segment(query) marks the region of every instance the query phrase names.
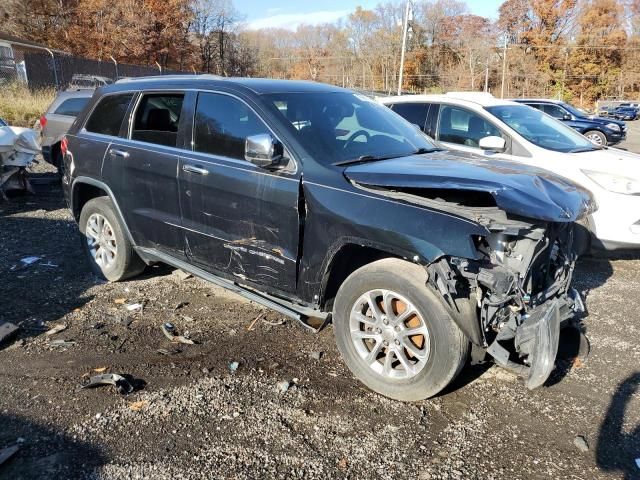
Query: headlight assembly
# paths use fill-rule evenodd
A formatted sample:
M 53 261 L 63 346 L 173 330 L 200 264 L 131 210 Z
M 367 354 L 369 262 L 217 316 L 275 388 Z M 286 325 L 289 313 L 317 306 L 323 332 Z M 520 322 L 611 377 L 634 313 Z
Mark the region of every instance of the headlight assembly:
M 619 125 L 614 123 L 609 123 L 605 125 L 608 128 L 614 131 L 619 132 L 621 129 Z
M 632 195 L 640 195 L 640 180 L 608 173 L 586 170 L 581 171 L 601 187 L 611 192 Z

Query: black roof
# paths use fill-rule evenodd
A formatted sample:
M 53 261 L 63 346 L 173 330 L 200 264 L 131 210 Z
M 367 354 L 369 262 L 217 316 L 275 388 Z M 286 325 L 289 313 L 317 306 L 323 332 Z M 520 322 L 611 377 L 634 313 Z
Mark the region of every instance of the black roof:
M 120 80 L 114 84 L 102 88 L 102 92 L 108 92 L 135 89 L 178 88 L 185 88 L 213 89 L 221 87 L 240 87 L 258 94 L 282 93 L 298 92 L 302 93 L 317 92 L 330 92 L 349 91 L 342 88 L 318 82 L 294 80 L 283 80 L 259 78 L 231 77 L 221 77 L 213 75 L 173 75 L 129 78 Z

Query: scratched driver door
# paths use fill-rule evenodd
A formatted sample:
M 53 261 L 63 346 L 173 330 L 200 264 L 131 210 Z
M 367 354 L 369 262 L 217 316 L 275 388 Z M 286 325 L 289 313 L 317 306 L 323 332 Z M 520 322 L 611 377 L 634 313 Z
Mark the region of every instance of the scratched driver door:
M 270 132 L 254 111 L 239 99 L 228 94 L 200 92 L 197 99 L 193 127 L 193 152 L 182 156 L 179 167 L 180 199 L 182 214 L 182 224 L 185 234 L 185 253 L 193 264 L 215 273 L 225 273 L 241 280 L 246 280 L 291 292 L 295 291 L 296 281 L 299 222 L 298 209 L 299 175 L 265 170 L 244 160 L 244 144 L 247 136 Z

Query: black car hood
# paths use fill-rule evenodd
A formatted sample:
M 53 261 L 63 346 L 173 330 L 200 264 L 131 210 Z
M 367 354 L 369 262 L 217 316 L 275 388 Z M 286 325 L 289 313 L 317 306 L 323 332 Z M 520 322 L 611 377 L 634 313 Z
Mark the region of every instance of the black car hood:
M 618 126 L 622 127 L 626 125 L 625 121 L 621 121 L 613 118 L 606 117 L 590 116 L 583 117 L 576 117 L 580 121 L 593 122 L 601 125 L 605 125 L 609 123 L 617 124 Z
M 372 187 L 416 189 L 461 190 L 490 193 L 499 208 L 509 213 L 527 218 L 558 222 L 566 222 L 575 221 L 595 210 L 595 203 L 590 193 L 585 189 L 548 171 L 512 162 L 481 159 L 474 155 L 467 155 L 457 152 L 443 151 L 359 164 L 347 167 L 343 174 L 351 181 L 360 185 Z

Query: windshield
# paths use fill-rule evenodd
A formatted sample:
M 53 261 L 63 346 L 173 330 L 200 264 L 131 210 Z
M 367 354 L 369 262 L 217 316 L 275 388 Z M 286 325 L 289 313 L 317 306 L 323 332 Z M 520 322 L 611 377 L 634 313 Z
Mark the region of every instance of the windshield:
M 576 107 L 570 104 L 566 103 L 562 103 L 561 105 L 573 115 L 577 117 L 583 118 L 585 117 L 589 114 L 583 110 Z
M 561 122 L 538 110 L 524 105 L 504 105 L 500 106 L 486 107 L 486 110 L 513 129 L 530 142 L 542 148 L 560 152 L 573 152 L 590 151 L 600 149 L 586 138 Z
M 422 153 L 438 149 L 426 136 L 411 124 L 386 107 L 378 104 L 366 96 L 349 92 L 331 92 L 327 93 L 288 93 L 266 94 L 265 96 L 290 127 L 291 132 L 304 147 L 319 161 L 326 164 L 344 162 L 351 160 L 371 160 L 405 156 L 418 152 Z

